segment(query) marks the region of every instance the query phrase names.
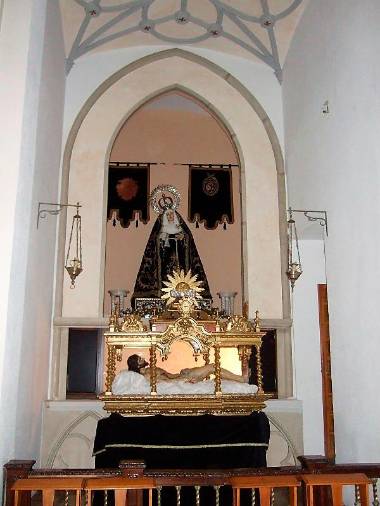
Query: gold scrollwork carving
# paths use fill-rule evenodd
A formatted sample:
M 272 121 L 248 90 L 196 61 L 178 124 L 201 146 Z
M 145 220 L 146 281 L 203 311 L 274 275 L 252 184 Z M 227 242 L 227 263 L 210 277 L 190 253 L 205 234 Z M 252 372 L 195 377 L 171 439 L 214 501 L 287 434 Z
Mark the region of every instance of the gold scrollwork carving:
M 167 329 L 162 334 L 159 342 L 157 346 L 163 358 L 167 357 L 170 352 L 172 344 L 176 341 L 183 341 L 189 343 L 193 349 L 195 358 L 202 354 L 209 353 L 211 342 L 210 337 L 202 326 L 200 326 L 193 318 L 181 317 L 173 324 L 169 325 Z
M 252 323 L 243 316 L 239 315 L 234 315 L 229 317 L 226 326 L 226 331 L 229 332 L 238 332 L 242 333 L 255 331 L 254 330 Z
M 121 329 L 124 332 L 142 332 L 144 331 L 144 327 L 139 316 L 135 314 L 132 313 L 125 316 L 124 319 Z

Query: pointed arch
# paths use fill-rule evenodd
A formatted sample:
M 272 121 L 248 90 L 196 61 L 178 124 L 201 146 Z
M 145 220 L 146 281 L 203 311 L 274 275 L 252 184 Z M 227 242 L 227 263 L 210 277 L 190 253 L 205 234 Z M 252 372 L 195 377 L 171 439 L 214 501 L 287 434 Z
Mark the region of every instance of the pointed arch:
M 123 122 L 146 101 L 161 93 L 175 89 L 182 90 L 200 101 L 221 120 L 237 147 L 243 174 L 247 172 L 246 166 L 252 165 L 252 160 L 246 160 L 247 146 L 252 142 L 247 139 L 249 129 L 255 124 L 260 123 L 263 134 L 261 141 L 268 144 L 273 162 L 268 163 L 268 152 L 266 161 L 259 161 L 258 165 L 271 165 L 274 169 L 272 176 L 276 178 L 277 234 L 279 238 L 281 254 L 280 265 L 281 277 L 281 316 L 277 313 L 275 317 L 290 317 L 289 292 L 286 274 L 286 226 L 284 164 L 279 141 L 270 119 L 260 104 L 248 89 L 222 68 L 202 57 L 181 49 L 169 49 L 143 57 L 116 72 L 100 85 L 88 99 L 78 114 L 71 128 L 64 151 L 62 172 L 61 201 L 67 202 L 69 194 L 69 180 L 75 180 L 75 171 L 73 167 L 78 160 L 78 145 L 87 137 L 87 144 L 90 145 L 96 133 L 93 127 L 96 116 L 100 111 L 105 114 L 105 106 L 112 94 L 123 89 L 123 96 L 126 112 L 113 120 L 112 133 L 107 129 L 107 147 L 102 144 L 103 169 L 103 177 L 105 172 L 105 164 L 115 137 Z M 61 215 L 58 245 L 58 260 L 55 314 L 61 316 L 63 303 L 63 265 L 66 223 L 65 215 Z M 97 287 L 98 304 L 95 312 L 92 304 L 91 316 L 99 316 L 101 312 L 102 287 Z M 253 284 L 260 283 L 260 271 L 246 280 L 253 294 Z M 257 221 L 258 216 L 246 217 L 248 228 L 245 239 L 245 245 L 252 232 L 248 222 L 253 219 Z M 257 248 L 263 236 L 259 236 L 249 239 Z M 94 248 L 98 257 L 103 255 L 101 244 L 96 244 Z M 234 113 L 238 110 L 246 116 L 241 122 Z M 243 203 L 247 201 L 244 191 L 247 186 L 244 182 L 242 186 Z M 154 83 L 146 87 L 147 79 L 152 77 L 154 72 Z M 82 200 L 74 190 L 72 198 Z M 95 271 L 101 272 L 101 265 L 97 265 Z M 269 297 L 259 307 L 265 307 Z M 252 172 L 250 168 L 248 176 L 252 179 Z M 103 125 L 98 123 L 100 130 L 104 130 Z M 224 96 L 224 101 L 220 100 L 220 94 Z M 272 226 L 274 216 L 271 212 Z M 171 72 L 165 72 L 169 66 Z M 106 115 L 113 114 L 108 110 Z M 264 272 L 267 267 L 263 264 Z M 99 164 L 99 157 L 95 163 Z M 138 79 L 140 84 L 136 86 Z

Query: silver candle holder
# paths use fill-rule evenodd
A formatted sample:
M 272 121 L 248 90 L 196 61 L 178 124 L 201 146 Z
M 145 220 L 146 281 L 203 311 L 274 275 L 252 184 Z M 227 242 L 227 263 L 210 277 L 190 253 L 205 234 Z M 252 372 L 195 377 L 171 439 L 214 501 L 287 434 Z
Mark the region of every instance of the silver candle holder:
M 218 292 L 217 294 L 219 297 L 221 301 L 221 311 L 224 315 L 228 316 L 232 316 L 234 313 L 234 301 L 237 294 L 237 292 Z
M 115 311 L 117 305 L 121 314 L 126 308 L 126 300 L 127 296 L 130 292 L 128 290 L 122 289 L 112 289 L 107 292 L 110 294 L 111 300 L 111 311 L 112 315 Z

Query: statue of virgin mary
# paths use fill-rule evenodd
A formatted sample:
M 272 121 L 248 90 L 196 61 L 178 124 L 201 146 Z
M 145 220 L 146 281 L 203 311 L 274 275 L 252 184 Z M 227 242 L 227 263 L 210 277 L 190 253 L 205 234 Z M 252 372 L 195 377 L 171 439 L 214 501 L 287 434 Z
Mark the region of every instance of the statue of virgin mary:
M 183 269 L 186 273 L 191 269 L 192 273 L 198 275 L 198 280 L 202 281 L 204 290 L 202 294 L 205 299 L 212 299 L 206 275 L 190 229 L 176 210 L 179 204 L 180 196 L 176 188 L 170 185 L 160 185 L 152 191 L 150 198 L 151 204 L 158 215 L 147 243 L 135 284 L 132 300 L 138 297 L 149 297 L 160 298 L 162 294 L 161 290 L 163 286 L 162 282 L 167 280 L 168 275 L 174 271 Z

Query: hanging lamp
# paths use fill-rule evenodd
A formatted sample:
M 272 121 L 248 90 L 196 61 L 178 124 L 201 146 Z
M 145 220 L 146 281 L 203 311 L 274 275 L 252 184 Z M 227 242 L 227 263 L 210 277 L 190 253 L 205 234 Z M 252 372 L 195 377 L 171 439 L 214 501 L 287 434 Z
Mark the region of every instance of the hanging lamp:
M 65 268 L 70 276 L 71 282 L 70 288 L 73 289 L 75 288 L 75 283 L 76 279 L 83 270 L 82 253 L 82 240 L 81 221 L 81 217 L 79 211 L 80 204 L 77 201 L 76 208 L 76 213 L 73 217 L 68 247 L 65 264 Z M 71 249 L 73 250 L 71 259 L 70 256 Z
M 286 273 L 291 285 L 292 290 L 294 289 L 294 285 L 297 280 L 302 274 L 302 268 L 300 256 L 298 238 L 297 231 L 295 222 L 293 218 L 292 210 L 293 209 L 289 208 L 289 218 L 287 223 L 288 233 L 288 264 Z

